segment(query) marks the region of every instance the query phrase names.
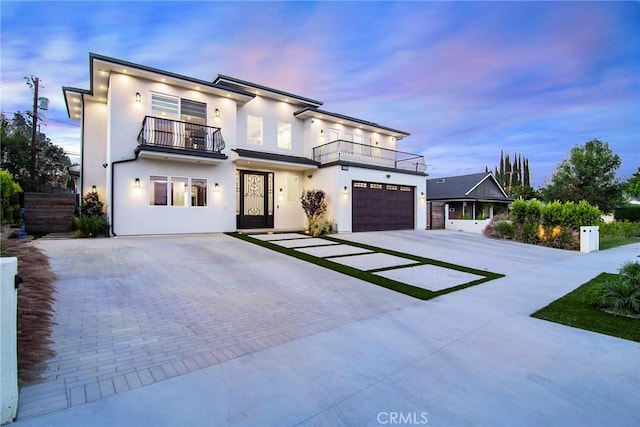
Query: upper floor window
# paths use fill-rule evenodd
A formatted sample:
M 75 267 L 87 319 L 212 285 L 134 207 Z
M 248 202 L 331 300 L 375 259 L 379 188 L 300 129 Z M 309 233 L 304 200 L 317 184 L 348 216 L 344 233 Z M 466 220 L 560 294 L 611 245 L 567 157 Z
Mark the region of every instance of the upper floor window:
M 263 135 L 262 118 L 251 116 L 247 116 L 247 141 L 249 144 L 262 145 L 263 141 Z
M 206 125 L 206 103 L 199 102 L 174 96 L 151 92 L 151 114 L 152 116 L 181 121 L 195 124 Z
M 277 142 L 278 148 L 290 150 L 291 148 L 291 124 L 283 122 L 278 122 L 278 135 Z
M 179 98 L 174 96 L 162 94 L 155 93 L 151 93 L 151 112 L 153 116 L 167 118 L 167 119 L 178 120 L 179 116 Z
M 206 125 L 206 103 L 199 102 L 186 99 L 181 99 L 181 121 L 202 125 Z

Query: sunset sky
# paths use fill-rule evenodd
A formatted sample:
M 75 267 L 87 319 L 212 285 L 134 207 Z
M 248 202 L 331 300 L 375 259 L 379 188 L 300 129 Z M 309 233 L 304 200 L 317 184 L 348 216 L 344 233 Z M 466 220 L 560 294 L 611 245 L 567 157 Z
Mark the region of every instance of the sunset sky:
M 222 73 L 325 102 L 322 108 L 410 132 L 410 136 L 399 142 L 398 150 L 425 155 L 430 177 L 482 172 L 497 165 L 501 150 L 529 157 L 534 187 L 541 185 L 574 146 L 595 138 L 605 141 L 624 160 L 618 175 L 626 180 L 640 166 L 640 2 L 630 2 L 98 2 L 2 2 L 0 6 L 2 112 L 8 116 L 32 107 L 32 94 L 22 78 L 33 74 L 42 80 L 41 96 L 50 98 L 50 109 L 44 113 L 44 133 L 70 153 L 79 153 L 80 124 L 67 118 L 61 86 L 89 88 L 88 54 L 92 52 L 205 80 Z

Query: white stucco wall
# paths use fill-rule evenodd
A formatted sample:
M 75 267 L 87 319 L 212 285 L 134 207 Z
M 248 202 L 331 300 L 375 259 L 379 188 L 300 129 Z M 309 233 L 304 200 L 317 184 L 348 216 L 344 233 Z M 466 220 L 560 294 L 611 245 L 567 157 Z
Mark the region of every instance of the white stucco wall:
M 301 107 L 284 102 L 274 100 L 259 96 L 255 98 L 243 105 L 238 107 L 237 126 L 237 147 L 249 150 L 266 152 L 294 156 L 306 156 L 303 140 L 304 123 L 292 114 Z M 250 144 L 247 140 L 247 116 L 252 116 L 262 118 L 262 145 Z M 278 147 L 278 122 L 291 123 L 291 149 L 289 150 Z
M 164 234 L 223 232 L 235 230 L 235 170 L 233 165 L 227 161 L 216 166 L 158 160 L 139 159 L 133 162 L 123 163 L 115 165 L 114 182 L 114 204 L 113 231 L 118 235 Z M 149 178 L 151 174 L 170 177 L 207 179 L 207 206 L 150 206 Z M 140 178 L 140 188 L 135 188 L 135 178 Z M 219 191 L 215 192 L 214 184 L 219 183 Z
M 90 191 L 94 184 L 102 201 L 106 202 L 107 184 L 107 169 L 103 166 L 107 161 L 107 106 L 103 103 L 89 101 L 85 101 L 82 122 L 83 135 L 82 136 L 82 169 L 81 194 L 84 195 Z

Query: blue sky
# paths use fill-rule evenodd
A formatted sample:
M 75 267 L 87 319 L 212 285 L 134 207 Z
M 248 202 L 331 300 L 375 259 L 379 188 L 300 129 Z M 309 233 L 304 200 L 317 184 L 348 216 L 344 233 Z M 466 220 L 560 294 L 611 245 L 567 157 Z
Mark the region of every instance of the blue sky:
M 410 132 L 411 136 L 399 142 L 399 150 L 425 155 L 431 177 L 481 172 L 498 164 L 501 150 L 526 156 L 530 161 L 534 187 L 541 185 L 574 146 L 595 138 L 606 141 L 623 160 L 619 176 L 627 179 L 640 166 L 640 2 L 276 2 L 2 2 L 0 6 L 2 111 L 8 114 L 31 109 L 32 95 L 22 77 L 32 75 L 42 78 L 41 94 L 51 100 L 42 129 L 54 142 L 73 154 L 79 152 L 79 124 L 67 119 L 60 86 L 89 87 L 88 52 L 97 53 L 206 80 L 223 73 L 325 102 L 323 108 Z

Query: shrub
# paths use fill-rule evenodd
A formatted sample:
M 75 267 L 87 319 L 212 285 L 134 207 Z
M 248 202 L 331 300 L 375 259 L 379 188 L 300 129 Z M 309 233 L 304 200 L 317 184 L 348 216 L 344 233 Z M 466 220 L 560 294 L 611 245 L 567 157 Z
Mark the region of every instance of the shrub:
M 633 222 L 640 222 L 640 206 L 629 205 L 614 210 L 614 216 L 616 219 L 621 221 L 626 220 Z
M 527 203 L 523 200 L 516 200 L 511 204 L 510 209 L 510 213 L 512 220 L 518 223 L 522 223 L 526 220 L 527 212 Z
M 608 223 L 602 223 L 600 226 L 600 234 L 601 240 L 610 240 L 620 238 L 625 238 L 640 237 L 640 223 L 634 223 L 626 220 L 622 221 L 616 221 L 618 220 Z
M 88 192 L 83 198 L 80 209 L 81 215 L 88 216 L 101 216 L 103 213 L 103 208 L 104 204 L 99 200 L 98 194 L 93 192 Z
M 18 193 L 22 192 L 22 187 L 14 181 L 12 176 L 8 171 L 0 169 L 0 187 L 1 209 L 0 213 L 1 223 L 3 225 L 13 223 L 19 208 L 18 204 L 12 202 L 13 196 Z
M 602 221 L 602 213 L 598 207 L 590 205 L 587 201 L 583 200 L 576 205 L 575 204 L 575 209 L 571 218 L 571 224 L 567 224 L 578 228 L 581 226 L 594 226 L 599 225 Z
M 625 315 L 631 314 L 636 315 L 640 314 L 640 262 L 628 262 L 621 267 L 619 271 L 619 275 L 614 279 L 607 280 L 600 285 L 592 289 L 587 295 L 587 302 L 598 307 L 612 311 L 615 313 Z
M 308 190 L 303 193 L 300 200 L 309 224 L 309 231 L 314 237 L 324 233 L 327 229 L 326 224 L 327 222 L 324 218 L 327 208 L 324 191 L 315 189 L 313 190 Z
M 72 219 L 71 229 L 76 231 L 77 237 L 96 237 L 101 234 L 107 234 L 109 229 L 109 224 L 107 220 L 100 216 L 89 216 L 85 215 Z
M 544 225 L 551 226 L 560 225 L 564 224 L 565 209 L 563 204 L 559 201 L 555 201 L 545 205 L 541 210 L 541 223 Z

